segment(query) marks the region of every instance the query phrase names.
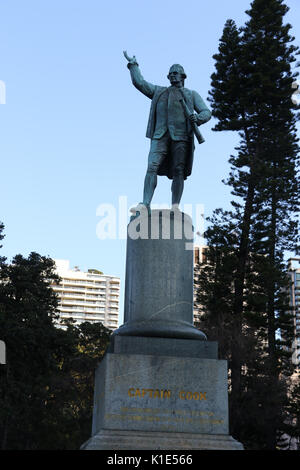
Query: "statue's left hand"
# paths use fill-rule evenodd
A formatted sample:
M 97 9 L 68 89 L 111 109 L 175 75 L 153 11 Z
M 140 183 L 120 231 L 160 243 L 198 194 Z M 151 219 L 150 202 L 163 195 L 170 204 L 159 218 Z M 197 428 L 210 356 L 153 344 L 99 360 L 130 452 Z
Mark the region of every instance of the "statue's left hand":
M 191 123 L 197 123 L 197 118 L 195 114 L 193 113 L 189 115 L 189 119 Z

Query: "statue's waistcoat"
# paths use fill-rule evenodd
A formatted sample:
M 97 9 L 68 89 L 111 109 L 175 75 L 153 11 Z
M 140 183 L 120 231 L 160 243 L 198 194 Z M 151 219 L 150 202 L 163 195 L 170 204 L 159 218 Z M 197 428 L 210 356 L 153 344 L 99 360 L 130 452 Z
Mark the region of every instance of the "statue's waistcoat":
M 154 138 L 160 138 L 166 131 L 168 129 L 173 140 L 190 140 L 191 132 L 191 127 L 189 122 L 186 118 L 181 104 L 179 100 L 182 96 L 179 90 L 175 89 L 172 87 L 161 87 L 157 86 L 153 97 L 149 117 L 146 136 L 151 139 Z M 192 112 L 194 108 L 193 97 L 192 92 L 184 87 L 182 91 L 188 107 Z

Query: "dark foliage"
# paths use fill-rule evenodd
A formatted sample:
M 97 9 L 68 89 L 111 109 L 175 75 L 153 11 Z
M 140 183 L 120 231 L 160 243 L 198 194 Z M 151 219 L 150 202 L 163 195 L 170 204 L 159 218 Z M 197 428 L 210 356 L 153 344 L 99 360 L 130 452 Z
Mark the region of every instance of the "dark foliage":
M 226 21 L 218 52 L 214 57 L 216 70 L 213 74 L 210 98 L 213 114 L 216 119 L 215 131 L 239 131 L 240 141 L 236 155 L 230 157 L 231 171 L 226 183 L 231 187 L 234 198 L 231 211 L 215 210 L 206 234 L 208 245 L 208 263 L 202 267 L 199 282 L 198 299 L 203 305 L 204 314 L 202 324 L 209 336 L 219 341 L 222 355 L 230 361 L 230 416 L 231 434 L 252 449 L 276 449 L 291 417 L 288 411 L 290 400 L 289 378 L 293 371 L 290 352 L 294 331 L 289 311 L 288 284 L 284 255 L 287 250 L 297 252 L 299 239 L 297 217 L 299 210 L 299 150 L 296 132 L 297 110 L 291 99 L 293 83 L 297 74 L 291 69 L 299 49 L 292 44 L 294 39 L 289 33 L 291 25 L 283 25 L 283 18 L 288 9 L 282 0 L 254 0 L 248 12 L 249 20 L 240 30 L 232 20 Z
M 0 365 L 0 440 L 2 449 L 79 449 L 80 445 L 90 437 L 92 416 L 94 371 L 104 353 L 111 333 L 101 323 L 91 324 L 86 322 L 78 326 L 71 324 L 61 329 L 54 321 L 57 317 L 57 298 L 50 285 L 51 281 L 59 282 L 54 270 L 54 262 L 49 258 L 41 256 L 32 252 L 27 259 L 17 254 L 11 264 L 1 263 L 0 278 L 0 325 L 1 339 L 6 343 L 7 365 Z

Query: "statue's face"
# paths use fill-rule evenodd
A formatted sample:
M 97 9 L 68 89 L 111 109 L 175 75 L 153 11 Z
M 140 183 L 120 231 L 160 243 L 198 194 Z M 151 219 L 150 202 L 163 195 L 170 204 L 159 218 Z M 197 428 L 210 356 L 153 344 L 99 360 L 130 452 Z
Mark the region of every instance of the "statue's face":
M 180 67 L 176 66 L 172 66 L 169 71 L 168 77 L 170 81 L 171 85 L 175 85 L 180 83 L 181 82 L 183 83 L 182 69 Z

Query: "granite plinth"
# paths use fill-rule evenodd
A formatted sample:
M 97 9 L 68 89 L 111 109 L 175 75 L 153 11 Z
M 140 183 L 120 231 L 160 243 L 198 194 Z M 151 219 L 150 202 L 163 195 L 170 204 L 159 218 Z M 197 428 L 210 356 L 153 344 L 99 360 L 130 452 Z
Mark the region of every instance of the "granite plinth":
M 227 362 L 222 360 L 148 355 L 107 353 L 96 371 L 93 422 L 92 436 L 97 434 L 101 429 L 164 432 L 178 432 L 228 435 L 227 366 Z
M 92 437 L 81 446 L 81 450 L 127 450 L 158 449 L 173 450 L 179 449 L 222 450 L 243 450 L 243 446 L 229 435 L 228 426 L 227 361 L 214 359 L 191 357 L 179 357 L 174 355 L 174 350 L 170 350 L 170 356 L 134 354 L 107 353 L 96 370 Z M 198 349 L 199 356 L 216 355 L 215 343 L 194 341 L 200 344 L 209 344 L 208 348 Z M 116 349 L 131 349 L 126 337 L 120 337 L 112 347 Z M 146 349 L 152 345 L 154 349 L 161 343 L 160 338 L 147 338 Z M 183 352 L 189 341 L 173 340 Z M 138 341 L 132 345 L 133 349 L 139 346 L 139 338 L 130 338 Z
M 157 432 L 128 431 L 112 430 L 102 430 L 82 445 L 81 450 L 236 450 L 243 450 L 243 445 L 228 435 L 218 435 L 200 434 Z
M 96 370 L 93 413 L 92 436 L 81 448 L 87 450 L 102 449 L 113 450 L 168 449 L 238 450 L 244 447 L 229 436 L 228 421 L 227 361 L 218 359 L 217 343 L 208 341 L 204 333 L 193 327 L 193 230 L 191 219 L 179 211 L 162 210 L 144 214 L 131 220 L 128 227 L 125 293 L 124 324 L 113 333 L 107 352 Z
M 205 334 L 193 327 L 193 307 L 194 303 L 193 292 L 193 229 L 191 217 L 179 211 L 161 210 L 152 210 L 150 214 L 146 211 L 138 217 L 131 221 L 128 226 L 126 264 L 124 318 L 124 324 L 114 332 L 114 335 L 193 339 L 206 340 Z
M 136 354 L 147 355 L 166 356 L 198 358 L 214 359 L 218 359 L 218 345 L 216 341 L 200 341 L 197 339 L 183 339 L 171 338 L 149 337 L 127 336 L 113 336 L 107 352 L 121 354 Z
M 178 320 L 169 320 L 165 319 L 161 320 L 154 320 L 150 318 L 146 318 L 135 321 L 129 321 L 120 326 L 117 330 L 114 331 L 113 335 L 132 336 L 154 337 L 165 338 L 172 338 L 191 339 L 206 340 L 207 338 L 203 332 L 195 328 L 191 323 Z

